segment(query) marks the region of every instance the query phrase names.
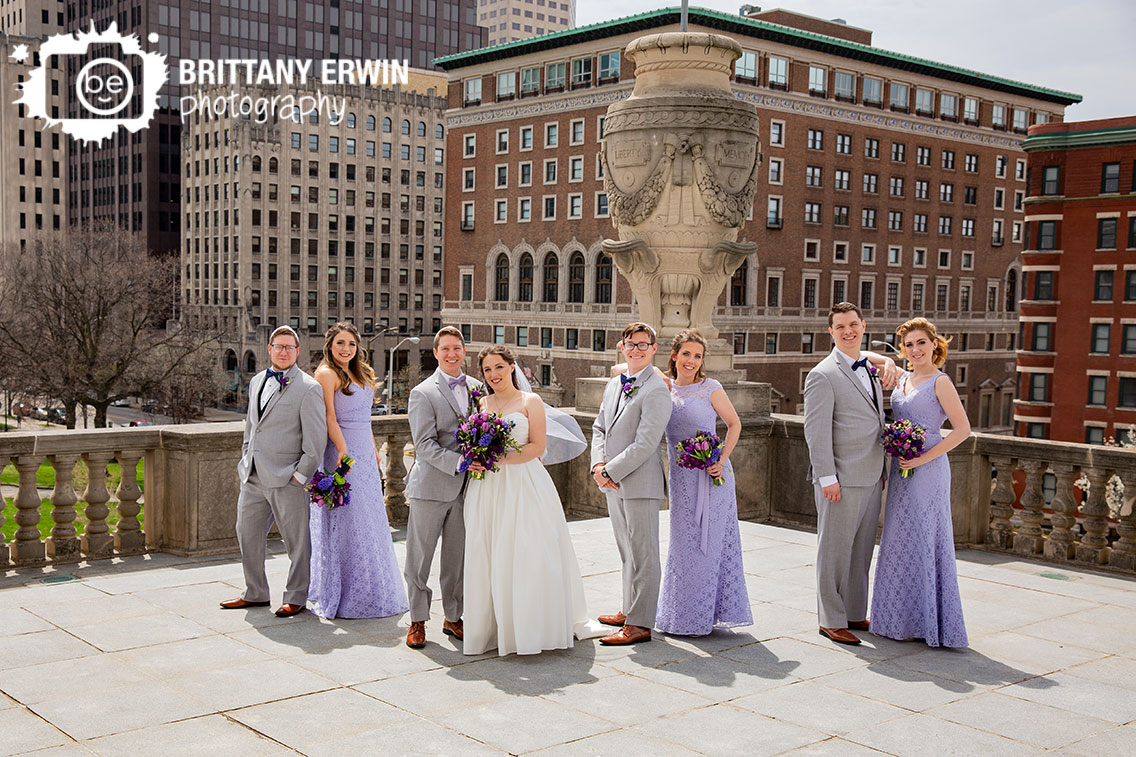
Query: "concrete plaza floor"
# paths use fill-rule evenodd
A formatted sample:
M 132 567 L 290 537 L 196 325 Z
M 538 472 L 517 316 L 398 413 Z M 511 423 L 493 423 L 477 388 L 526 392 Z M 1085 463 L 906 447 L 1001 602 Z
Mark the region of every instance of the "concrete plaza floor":
M 404 619 L 322 621 L 309 613 L 281 621 L 267 609 L 221 611 L 216 602 L 237 594 L 242 572 L 235 557 L 187 560 L 163 554 L 73 567 L 77 580 L 46 584 L 43 571 L 9 572 L 0 582 L 0 753 L 140 755 L 401 754 L 782 754 L 1121 754 L 1136 750 L 1136 580 L 973 551 L 960 553 L 959 568 L 971 649 L 945 650 L 862 635 L 866 643 L 853 649 L 829 643 L 816 633 L 813 534 L 743 522 L 742 540 L 755 626 L 699 639 L 665 637 L 629 648 L 606 648 L 593 641 L 532 657 L 465 656 L 441 630 L 439 609 L 422 652 L 404 647 Z M 619 562 L 607 520 L 570 523 L 592 614 L 618 610 Z M 277 550 L 269 561 L 277 601 L 287 560 Z

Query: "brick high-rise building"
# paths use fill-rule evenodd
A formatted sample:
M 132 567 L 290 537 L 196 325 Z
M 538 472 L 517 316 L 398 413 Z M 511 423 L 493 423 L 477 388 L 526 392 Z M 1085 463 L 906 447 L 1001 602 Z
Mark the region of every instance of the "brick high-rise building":
M 1028 155 L 1029 178 L 1021 285 L 1021 344 L 1017 364 L 1019 383 L 1015 415 L 1018 435 L 1062 441 L 1097 443 L 1136 430 L 1136 117 L 1032 126 L 1023 147 Z
M 749 18 L 692 8 L 689 29 L 730 34 L 745 50 L 735 67 L 735 94 L 758 107 L 764 163 L 754 215 L 738 237 L 758 242 L 758 255 L 736 273 L 714 317 L 749 379 L 772 382 L 775 409 L 793 413 L 801 407 L 804 375 L 830 347 L 824 316 L 833 301 L 854 300 L 864 307 L 872 341 L 887 339 L 906 316 L 927 314 L 955 339 L 949 368 L 976 428 L 1011 430 L 1017 326 L 1016 280 L 1024 217 L 1026 157 L 1020 146 L 1029 124 L 1062 121 L 1065 107 L 1080 97 L 874 48 L 869 31 L 779 10 Z M 613 237 L 598 157 L 606 107 L 630 94 L 634 71 L 621 52 L 632 39 L 647 33 L 678 30 L 678 10 L 664 9 L 527 41 L 450 56 L 438 62 L 450 73 L 445 322 L 461 324 L 476 345 L 497 340 L 517 344 L 540 382 L 570 405 L 577 377 L 608 374 L 620 328 L 634 315 L 629 289 L 599 247 L 603 237 Z
M 478 23 L 488 30 L 487 44 L 493 46 L 575 27 L 576 0 L 478 0 Z
M 83 0 L 66 4 L 66 28 L 86 29 L 93 23 L 101 31 L 114 21 L 120 30 L 139 35 L 146 47 L 149 33 L 160 35 L 156 48 L 169 56 L 170 71 L 176 71 L 179 59 L 351 59 L 408 60 L 411 67 L 431 68 L 434 57 L 484 46 L 485 33 L 476 22 L 476 0 L 367 0 L 363 2 L 312 2 L 305 0 L 220 0 L 214 2 L 145 0 L 141 2 Z M 104 219 L 142 233 L 151 249 L 178 250 L 181 235 L 180 176 L 181 117 L 178 97 L 188 93 L 171 83 L 162 88 L 157 116 L 147 129 L 131 134 L 123 130 L 99 146 L 74 146 L 70 169 L 69 216 L 72 224 Z

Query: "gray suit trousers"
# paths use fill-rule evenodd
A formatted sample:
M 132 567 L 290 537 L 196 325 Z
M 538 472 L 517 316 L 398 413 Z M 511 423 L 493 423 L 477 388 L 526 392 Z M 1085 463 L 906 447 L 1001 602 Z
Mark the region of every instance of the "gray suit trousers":
M 305 489 L 293 481 L 279 488 L 264 486 L 254 468 L 241 486 L 238 503 L 236 530 L 241 553 L 246 589 L 241 597 L 250 602 L 270 601 L 270 592 L 265 570 L 266 546 L 270 517 L 274 519 L 283 538 L 290 562 L 283 603 L 305 606 L 308 595 L 311 545 L 309 527 L 309 498 Z
M 621 610 L 626 617 L 626 624 L 652 629 L 655 623 L 661 577 L 659 533 L 659 516 L 661 499 L 623 499 L 618 491 L 605 490 L 609 513 L 622 564 L 623 601 Z
M 816 574 L 819 623 L 824 628 L 847 628 L 849 621 L 860 621 L 868 618 L 869 573 L 880 516 L 882 493 L 882 479 L 873 486 L 861 487 L 841 486 L 841 501 L 829 502 L 823 495 L 821 486 L 813 483 L 818 516 L 818 544 Z
M 430 570 L 439 536 L 442 544 L 440 559 L 440 583 L 442 604 L 445 619 L 455 622 L 461 619 L 463 608 L 464 547 L 465 542 L 464 491 L 455 499 L 448 502 L 414 499 L 410 500 L 404 575 L 407 585 L 411 622 L 429 621 L 432 592 L 428 585 Z

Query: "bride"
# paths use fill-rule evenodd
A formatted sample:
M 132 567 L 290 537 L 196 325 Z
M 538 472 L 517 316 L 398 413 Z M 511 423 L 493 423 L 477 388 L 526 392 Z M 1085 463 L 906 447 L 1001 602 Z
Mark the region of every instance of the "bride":
M 499 472 L 487 472 L 483 480 L 469 480 L 464 507 L 466 531 L 464 578 L 464 654 L 475 655 L 496 647 L 498 654 L 536 654 L 543 650 L 570 648 L 574 637 L 582 639 L 603 635 L 604 629 L 587 615 L 582 581 L 559 496 L 541 460 L 546 448 L 547 430 L 545 407 L 538 395 L 521 390 L 516 375 L 516 355 L 505 345 L 492 345 L 481 350 L 478 359 L 488 393 L 481 401 L 481 410 L 493 412 L 513 424 L 513 437 L 522 450 L 510 452 L 501 462 Z

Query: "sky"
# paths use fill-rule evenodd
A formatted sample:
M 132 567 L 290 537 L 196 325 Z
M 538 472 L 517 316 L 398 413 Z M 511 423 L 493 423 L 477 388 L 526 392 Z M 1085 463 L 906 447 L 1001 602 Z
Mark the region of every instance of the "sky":
M 774 3 L 754 3 L 765 9 L 782 8 L 824 19 L 843 18 L 848 24 L 873 31 L 873 46 L 1002 77 L 1082 95 L 1083 102 L 1066 108 L 1066 122 L 1136 115 L 1136 63 L 1132 58 L 1136 28 L 1136 2 L 1132 0 L 859 0 L 786 0 Z M 615 4 L 598 0 L 577 0 L 577 26 L 585 25 L 668 6 L 678 6 L 681 0 L 621 0 Z M 743 3 L 738 0 L 691 0 L 690 5 L 736 14 Z

